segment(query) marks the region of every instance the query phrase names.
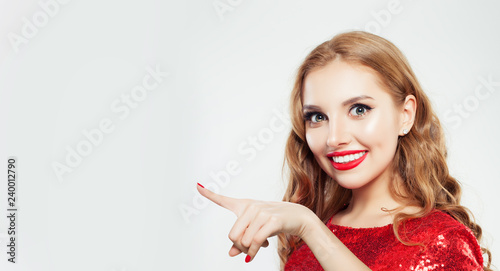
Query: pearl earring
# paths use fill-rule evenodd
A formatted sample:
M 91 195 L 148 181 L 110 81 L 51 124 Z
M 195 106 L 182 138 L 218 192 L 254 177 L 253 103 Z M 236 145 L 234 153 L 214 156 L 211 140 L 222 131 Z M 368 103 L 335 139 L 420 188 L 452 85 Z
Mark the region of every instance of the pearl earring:
M 404 135 L 408 134 L 409 130 L 408 132 L 408 129 L 403 129 L 403 133 Z

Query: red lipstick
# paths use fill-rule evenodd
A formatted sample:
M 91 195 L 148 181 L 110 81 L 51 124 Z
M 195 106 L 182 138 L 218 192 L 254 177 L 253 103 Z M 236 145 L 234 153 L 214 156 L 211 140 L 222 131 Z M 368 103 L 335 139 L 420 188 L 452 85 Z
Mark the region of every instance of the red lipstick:
M 347 151 L 335 152 L 327 154 L 327 157 L 329 157 L 332 164 L 335 169 L 340 170 L 348 170 L 352 169 L 356 167 L 366 158 L 366 154 L 369 152 L 365 150 L 349 150 Z M 346 163 L 338 163 L 334 161 L 332 157 L 335 156 L 343 156 L 353 154 L 361 153 L 362 152 L 366 152 L 361 157 L 350 162 Z
M 335 152 L 334 152 L 327 154 L 328 157 L 339 156 L 343 156 L 352 154 L 356 154 L 367 150 L 345 150 L 347 151 Z

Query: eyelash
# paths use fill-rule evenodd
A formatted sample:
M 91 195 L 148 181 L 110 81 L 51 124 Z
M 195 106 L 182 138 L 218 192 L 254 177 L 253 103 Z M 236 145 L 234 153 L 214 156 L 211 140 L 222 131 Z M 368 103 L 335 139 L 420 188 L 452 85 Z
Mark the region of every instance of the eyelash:
M 303 117 L 304 121 L 312 121 L 312 117 L 315 115 L 320 115 L 325 116 L 319 112 L 313 111 L 307 111 L 309 112 L 305 112 Z
M 369 106 L 364 104 L 359 104 L 359 103 L 351 106 L 349 110 L 349 114 L 354 117 L 359 118 L 364 116 L 372 110 L 373 108 Z M 355 115 L 351 114 L 351 111 L 357 108 L 364 108 L 366 111 L 361 115 Z
M 358 104 L 354 104 L 350 107 L 348 112 L 350 116 L 352 116 L 356 118 L 360 118 L 364 116 L 372 110 L 373 108 L 367 105 L 356 103 Z M 308 111 L 310 112 L 305 112 L 303 116 L 304 121 L 312 121 L 312 117 L 316 115 L 318 115 L 322 116 L 326 118 L 322 113 L 315 111 Z M 364 108 L 366 111 L 361 115 L 357 115 L 351 114 L 351 111 L 357 108 Z M 314 122 L 312 123 L 316 123 L 318 122 Z

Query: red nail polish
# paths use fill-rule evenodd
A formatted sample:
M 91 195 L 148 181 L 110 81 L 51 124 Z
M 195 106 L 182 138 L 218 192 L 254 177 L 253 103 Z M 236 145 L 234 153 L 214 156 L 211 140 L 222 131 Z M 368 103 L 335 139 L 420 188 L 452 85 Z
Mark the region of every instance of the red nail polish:
M 206 188 L 204 186 L 199 183 L 196 184 L 203 188 Z
M 248 254 L 245 259 L 246 264 L 247 263 L 250 262 L 251 258 Z

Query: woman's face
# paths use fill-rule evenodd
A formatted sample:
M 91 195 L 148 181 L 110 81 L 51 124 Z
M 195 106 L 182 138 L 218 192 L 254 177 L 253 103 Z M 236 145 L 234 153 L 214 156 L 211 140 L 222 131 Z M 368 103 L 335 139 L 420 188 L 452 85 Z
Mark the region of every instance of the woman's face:
M 343 187 L 349 189 L 355 189 L 360 188 L 379 179 L 386 179 L 390 178 L 391 163 L 394 157 L 399 136 L 405 127 L 405 114 L 404 105 L 396 106 L 389 93 L 379 80 L 377 74 L 370 68 L 336 60 L 323 67 L 315 69 L 305 77 L 303 92 L 303 113 L 305 118 L 306 136 L 307 143 L 322 169 Z

